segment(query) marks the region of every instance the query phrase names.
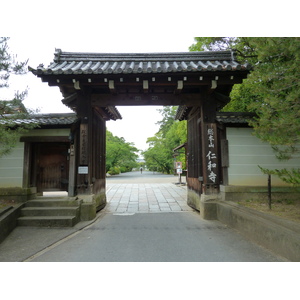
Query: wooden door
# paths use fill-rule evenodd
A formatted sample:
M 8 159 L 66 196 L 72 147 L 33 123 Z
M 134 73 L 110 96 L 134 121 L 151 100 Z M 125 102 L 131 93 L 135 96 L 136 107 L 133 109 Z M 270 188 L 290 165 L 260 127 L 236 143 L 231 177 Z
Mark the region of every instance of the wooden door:
M 37 188 L 38 192 L 49 191 L 68 191 L 69 172 L 68 149 L 68 145 L 61 143 L 42 143 L 38 145 L 37 166 Z

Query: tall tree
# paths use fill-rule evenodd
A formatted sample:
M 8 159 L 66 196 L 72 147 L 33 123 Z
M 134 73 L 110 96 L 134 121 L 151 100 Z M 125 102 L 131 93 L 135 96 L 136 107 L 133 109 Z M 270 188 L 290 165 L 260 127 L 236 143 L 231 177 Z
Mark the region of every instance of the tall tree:
M 19 121 L 22 119 L 28 118 L 29 113 L 22 103 L 28 91 L 16 92 L 14 98 L 6 100 L 0 98 L 0 137 L 1 135 L 0 144 L 0 156 L 8 154 L 15 145 L 21 134 L 34 127 L 37 125 Z M 0 37 L 0 88 L 9 88 L 9 79 L 11 74 L 15 74 L 19 75 L 24 74 L 27 72 L 25 68 L 28 61 L 22 62 L 18 62 L 14 56 L 9 51 L 8 43 L 9 38 L 5 37 Z M 19 120 L 17 124 L 15 120 Z
M 169 107 L 167 106 L 160 110 L 159 110 L 162 115 L 162 120 L 158 122 L 160 126 L 159 130 L 154 137 L 149 137 L 147 141 L 149 148 L 143 153 L 147 166 L 150 170 L 157 171 L 169 174 L 173 173 L 174 167 L 173 149 L 182 144 L 186 142 L 187 138 L 187 134 L 186 121 L 175 121 L 175 115 L 178 107 Z M 177 158 L 185 164 L 185 154 L 180 154 L 182 155 Z
M 127 172 L 138 166 L 136 160 L 138 157 L 137 153 L 139 150 L 131 143 L 126 142 L 124 138 L 115 136 L 108 130 L 106 133 L 106 172 L 119 173 L 120 171 Z
M 159 113 L 163 116 L 163 119 L 162 120 L 157 122 L 156 124 L 160 125 L 159 130 L 159 132 L 163 135 L 161 136 L 165 136 L 168 131 L 173 124 L 175 120 L 176 110 L 177 112 L 177 106 L 165 106 L 161 109 L 158 109 Z

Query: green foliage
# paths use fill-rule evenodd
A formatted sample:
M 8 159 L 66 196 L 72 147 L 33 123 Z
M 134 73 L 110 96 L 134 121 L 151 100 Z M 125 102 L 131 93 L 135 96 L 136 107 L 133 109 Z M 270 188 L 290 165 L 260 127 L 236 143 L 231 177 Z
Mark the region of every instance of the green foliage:
M 165 106 L 161 109 L 158 109 L 158 110 L 161 114 L 163 117 L 163 119 L 162 120 L 157 122 L 156 124 L 160 125 L 159 131 L 162 135 L 164 137 L 170 128 L 173 124 L 175 119 L 175 117 L 177 110 L 177 106 Z
M 262 103 L 262 101 L 261 97 L 257 94 L 252 93 L 254 89 L 253 85 L 255 84 L 248 82 L 246 78 L 243 83 L 244 84 L 237 84 L 233 86 L 230 96 L 231 99 L 229 103 L 222 108 L 222 111 L 227 112 L 256 112 L 256 109 L 251 104 L 257 102 Z
M 271 175 L 275 175 L 285 182 L 291 184 L 295 186 L 300 186 L 300 168 L 292 168 L 291 170 L 283 169 L 277 170 L 279 169 L 272 170 L 264 168 L 263 169 L 260 165 L 259 167 L 264 174 Z
M 160 128 L 154 137 L 149 137 L 147 141 L 149 148 L 143 154 L 146 162 L 147 168 L 151 171 L 156 171 L 169 174 L 173 173 L 174 169 L 174 160 L 173 156 L 174 154 L 173 149 L 182 144 L 186 142 L 187 138 L 187 126 L 186 121 L 175 121 L 175 116 L 177 107 L 165 107 L 159 111 L 163 117 L 162 121 L 158 122 L 160 124 Z M 181 161 L 184 162 L 184 168 L 185 166 L 185 155 L 186 154 L 182 153 L 177 157 L 177 161 Z
M 228 48 L 232 48 L 232 46 L 236 44 L 236 39 L 238 38 L 226 37 L 195 37 L 194 40 L 195 40 L 195 44 L 191 45 L 189 48 L 190 51 L 217 51 L 228 50 Z
M 117 167 L 110 167 L 110 168 L 107 172 L 108 174 L 113 175 L 117 175 L 121 173 L 121 169 Z
M 0 157 L 9 154 L 19 140 L 20 136 L 29 131 L 39 126 L 35 123 L 28 123 L 29 114 L 25 109 L 20 111 L 15 109 L 17 107 L 22 107 L 21 100 L 17 99 L 12 100 L 14 101 L 0 101 L 0 134 L 1 138 L 0 143 Z
M 256 67 L 250 75 L 248 80 L 252 84 L 256 83 L 252 92 L 259 95 L 262 101 L 252 102 L 249 107 L 257 112 L 259 118 L 252 123 L 256 134 L 259 138 L 270 143 L 271 145 L 276 146 L 280 145 L 290 148 L 290 154 L 295 153 L 295 145 L 299 144 L 300 138 L 300 91 L 299 87 L 300 81 L 300 75 L 299 71 L 300 67 L 300 38 L 251 38 L 251 42 L 257 50 L 258 56 L 258 62 Z
M 8 87 L 8 80 L 10 76 L 10 74 L 23 74 L 27 72 L 25 67 L 26 67 L 28 60 L 24 62 L 19 62 L 15 59 L 17 58 L 11 54 L 10 55 L 8 44 L 9 37 L 0 37 L 0 88 L 4 87 Z
M 106 172 L 112 175 L 118 174 L 121 172 L 127 172 L 138 166 L 136 160 L 138 157 L 137 153 L 139 150 L 131 143 L 126 142 L 124 138 L 115 136 L 110 132 L 108 130 L 106 133 Z

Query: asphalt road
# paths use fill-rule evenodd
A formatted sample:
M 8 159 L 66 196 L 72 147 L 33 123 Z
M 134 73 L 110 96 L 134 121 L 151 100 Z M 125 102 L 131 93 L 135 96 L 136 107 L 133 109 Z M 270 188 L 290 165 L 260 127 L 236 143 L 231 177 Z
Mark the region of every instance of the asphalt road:
M 199 213 L 195 211 L 146 213 L 136 212 L 116 213 L 105 210 L 99 213 L 97 221 L 84 229 L 37 254 L 29 261 L 46 262 L 258 262 L 281 261 L 281 258 L 275 256 L 263 248 L 258 246 L 243 238 L 240 234 L 217 221 L 209 221 L 201 219 Z M 176 177 L 157 174 L 135 172 L 109 178 L 107 184 L 140 184 L 152 182 L 176 182 Z
M 196 212 L 175 212 L 177 213 L 129 214 L 120 215 L 108 214 L 103 214 L 96 223 L 56 246 L 33 258 L 32 261 L 47 262 L 243 262 L 280 261 L 280 259 L 274 256 L 262 248 L 246 240 L 237 233 L 216 221 L 203 221 Z

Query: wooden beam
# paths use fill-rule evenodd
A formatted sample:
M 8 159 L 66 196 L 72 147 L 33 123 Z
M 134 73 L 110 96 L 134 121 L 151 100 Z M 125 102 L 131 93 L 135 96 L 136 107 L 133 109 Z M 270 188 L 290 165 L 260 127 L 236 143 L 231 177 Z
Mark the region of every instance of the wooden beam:
M 70 141 L 69 136 L 23 136 L 21 137 L 20 138 L 20 142 L 45 142 L 70 143 Z
M 103 107 L 110 106 L 143 105 L 184 105 L 191 106 L 195 105 L 198 106 L 201 102 L 204 96 L 198 93 L 192 94 L 179 94 L 153 93 L 138 93 L 122 94 L 118 94 L 93 94 L 91 97 L 92 102 L 91 103 L 93 107 L 98 106 Z
M 188 78 L 185 82 L 186 85 L 210 85 L 212 80 L 216 80 L 216 76 L 218 79 L 218 85 L 230 85 L 234 84 L 241 83 L 246 76 L 242 74 L 218 72 L 210 73 L 204 73 L 206 72 L 198 74 L 188 73 L 178 73 L 172 74 L 172 79 L 173 80 L 169 81 L 170 74 L 163 74 L 161 73 L 153 75 L 154 74 L 138 74 L 140 81 L 145 80 L 152 81 L 153 76 L 155 76 L 155 85 L 172 85 L 179 80 L 183 80 L 184 77 Z M 86 85 L 89 86 L 105 86 L 108 80 L 114 80 L 118 85 L 122 84 L 127 85 L 132 85 L 137 84 L 136 78 L 137 74 L 130 73 L 132 74 L 90 74 L 88 75 L 84 74 L 78 75 L 48 75 L 41 78 L 43 82 L 48 82 L 48 86 L 57 86 L 68 85 L 74 89 L 73 79 L 76 81 L 80 81 L 80 86 Z M 124 82 L 120 82 L 120 78 L 124 78 Z M 103 81 L 105 77 L 107 80 Z

